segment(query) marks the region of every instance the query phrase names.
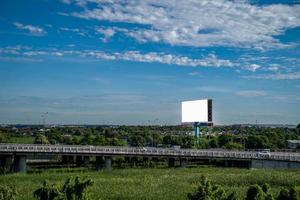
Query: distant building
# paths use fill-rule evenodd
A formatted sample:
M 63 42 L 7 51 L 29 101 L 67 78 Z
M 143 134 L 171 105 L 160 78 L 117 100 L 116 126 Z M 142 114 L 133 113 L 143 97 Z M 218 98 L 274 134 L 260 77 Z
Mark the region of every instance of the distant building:
M 293 149 L 298 149 L 296 148 L 300 147 L 300 140 L 287 140 L 288 144 L 288 148 Z

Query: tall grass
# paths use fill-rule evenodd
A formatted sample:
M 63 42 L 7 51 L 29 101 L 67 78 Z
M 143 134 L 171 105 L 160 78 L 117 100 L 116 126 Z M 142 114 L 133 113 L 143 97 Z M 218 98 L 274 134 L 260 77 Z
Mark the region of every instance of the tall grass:
M 15 185 L 19 194 L 18 199 L 33 199 L 32 192 L 43 184 L 45 178 L 51 182 L 58 182 L 62 183 L 69 177 L 81 176 L 93 179 L 96 183 L 88 190 L 92 199 L 156 199 L 166 200 L 186 199 L 187 193 L 193 191 L 198 184 L 201 176 L 204 175 L 216 183 L 221 185 L 226 189 L 237 192 L 240 197 L 244 195 L 248 186 L 256 183 L 261 184 L 266 182 L 270 184 L 273 194 L 278 193 L 279 188 L 293 185 L 300 186 L 300 171 L 282 170 L 254 170 L 230 168 L 201 167 L 196 168 L 176 169 L 121 169 L 109 171 L 88 171 L 84 169 L 73 171 L 72 169 L 63 171 L 49 171 L 40 173 L 24 174 L 9 174 L 4 176 L 0 176 L 0 185 Z

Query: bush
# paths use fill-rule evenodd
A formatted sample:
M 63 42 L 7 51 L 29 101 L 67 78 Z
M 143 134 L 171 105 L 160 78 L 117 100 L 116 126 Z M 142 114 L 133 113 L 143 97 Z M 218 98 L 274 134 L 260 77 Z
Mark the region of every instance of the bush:
M 298 198 L 298 196 L 296 190 L 292 187 L 293 188 L 285 189 L 287 188 L 282 188 L 280 191 L 279 196 L 278 194 L 277 200 L 297 200 Z
M 0 200 L 15 200 L 17 195 L 17 193 L 15 187 L 11 186 L 0 186 Z
M 64 200 L 62 199 L 71 200 L 87 200 L 88 196 L 86 191 L 87 187 L 92 185 L 93 183 L 92 179 L 82 180 L 78 177 L 77 176 L 74 180 L 70 178 L 66 181 L 62 187 L 61 186 L 57 184 L 49 185 L 46 180 L 45 182 L 44 182 L 42 187 L 36 190 L 33 194 L 36 199 L 41 200 Z
M 235 193 L 231 193 L 231 194 L 227 196 L 224 189 L 220 186 L 216 184 L 214 184 L 210 181 L 206 179 L 207 178 L 203 176 L 201 179 L 200 184 L 196 192 L 192 193 L 188 193 L 188 199 L 191 200 L 235 200 L 237 199 Z

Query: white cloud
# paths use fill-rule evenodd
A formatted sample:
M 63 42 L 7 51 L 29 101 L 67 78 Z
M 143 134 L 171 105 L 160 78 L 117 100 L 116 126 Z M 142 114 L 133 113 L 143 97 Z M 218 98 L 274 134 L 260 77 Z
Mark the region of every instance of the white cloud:
M 83 30 L 75 28 L 72 28 L 62 27 L 60 28 L 59 29 L 59 30 L 68 32 L 72 32 L 82 36 L 86 36 L 86 34 Z
M 271 64 L 267 69 L 270 71 L 278 71 L 279 69 L 279 65 L 277 64 Z
M 141 25 L 145 28 L 134 28 L 127 31 L 126 34 L 142 42 L 152 41 L 153 42 L 164 42 L 173 45 L 181 45 L 201 47 L 204 46 L 227 46 L 262 49 L 287 47 L 288 45 L 282 43 L 274 37 L 282 34 L 288 29 L 300 26 L 300 5 L 290 5 L 276 4 L 260 6 L 251 4 L 247 1 L 231 1 L 223 0 L 217 1 L 203 0 L 199 1 L 195 0 L 174 0 L 170 2 L 169 0 L 142 0 L 121 1 L 119 0 L 75 0 L 75 4 L 83 6 L 83 10 L 79 12 L 70 13 L 74 16 L 86 19 L 94 19 L 102 21 L 121 22 Z M 89 7 L 90 3 L 97 6 Z
M 197 76 L 201 74 L 198 72 L 191 72 L 187 74 L 190 76 Z
M 249 70 L 253 72 L 254 72 L 261 67 L 260 65 L 256 64 L 250 64 L 250 65 L 245 67 L 245 69 Z
M 242 78 L 255 79 L 263 79 L 280 80 L 293 80 L 300 79 L 300 72 L 290 72 L 292 73 L 288 73 L 282 74 L 283 73 L 271 74 L 264 74 L 254 75 L 246 76 L 242 76 Z
M 232 67 L 236 66 L 236 64 L 226 59 L 219 59 L 215 54 L 210 54 L 203 58 L 192 58 L 184 56 L 169 54 L 161 52 L 156 52 L 142 53 L 138 51 L 134 51 L 116 52 L 111 53 L 95 50 L 62 50 L 52 49 L 36 50 L 20 48 L 7 47 L 5 48 L 0 48 L 0 55 L 9 55 L 30 56 L 28 57 L 49 55 L 56 56 L 70 55 L 74 56 L 89 57 L 98 59 L 111 60 L 119 60 L 139 62 L 156 63 L 169 64 L 182 66 L 199 67 Z
M 185 57 L 187 56 L 180 56 L 169 54 L 154 52 L 147 53 L 143 54 L 138 51 L 127 51 L 123 53 L 111 53 L 111 54 L 99 51 L 91 51 L 87 52 L 83 52 L 82 55 L 86 56 L 90 56 L 103 59 L 110 60 L 123 60 L 127 61 L 146 62 L 152 63 L 153 62 L 157 63 L 170 64 L 178 65 L 183 66 L 200 67 L 232 67 L 236 65 L 230 61 L 230 60 L 218 59 L 216 55 L 212 54 L 209 54 L 208 57 L 200 59 Z
M 46 34 L 46 33 L 43 28 L 41 28 L 37 26 L 29 25 L 25 25 L 21 23 L 17 22 L 15 22 L 14 25 L 19 29 L 25 30 L 29 31 L 32 35 L 38 36 L 42 36 L 42 35 Z
M 240 91 L 236 92 L 236 95 L 246 97 L 255 97 L 266 96 L 266 92 L 265 91 L 257 90 L 242 90 L 244 91 Z
M 195 88 L 195 90 L 205 92 L 221 93 L 226 93 L 231 92 L 231 89 L 225 88 L 221 86 L 203 86 Z
M 102 34 L 103 38 L 102 37 L 102 41 L 106 42 L 110 37 L 114 36 L 116 32 L 115 29 L 111 28 L 96 28 L 96 31 L 101 34 Z

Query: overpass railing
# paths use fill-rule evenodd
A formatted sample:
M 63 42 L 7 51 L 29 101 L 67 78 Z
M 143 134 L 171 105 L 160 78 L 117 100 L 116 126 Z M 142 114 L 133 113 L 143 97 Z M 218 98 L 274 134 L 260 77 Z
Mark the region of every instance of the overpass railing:
M 0 144 L 0 154 L 3 153 L 36 154 L 34 153 L 45 154 L 57 154 L 61 155 L 68 154 L 98 155 L 101 156 L 107 155 L 140 156 L 157 156 L 168 157 L 205 158 L 244 159 L 256 159 L 275 160 L 279 160 L 300 162 L 300 153 L 271 152 L 268 154 L 260 154 L 259 152 L 243 151 L 215 150 L 203 149 L 204 150 L 188 149 L 160 148 L 146 147 L 125 147 L 103 146 L 79 145 L 50 145 L 16 144 Z

